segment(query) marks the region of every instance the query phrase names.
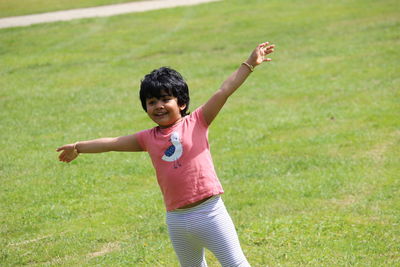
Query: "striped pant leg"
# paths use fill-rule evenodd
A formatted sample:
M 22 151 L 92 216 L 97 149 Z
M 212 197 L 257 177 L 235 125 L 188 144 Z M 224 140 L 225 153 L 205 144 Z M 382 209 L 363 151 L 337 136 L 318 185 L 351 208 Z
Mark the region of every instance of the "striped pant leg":
M 171 212 L 167 213 L 167 222 L 171 240 L 182 267 L 188 267 L 207 266 L 204 256 L 204 247 L 210 250 L 217 258 L 223 267 L 248 267 L 250 266 L 242 251 L 234 225 L 220 197 L 215 197 L 193 208 L 176 212 Z
M 192 235 L 188 230 L 187 218 L 186 214 L 172 213 L 167 213 L 167 222 L 169 234 L 170 238 L 181 267 L 207 267 L 205 256 L 205 250 L 203 246 Z
M 203 222 L 197 226 L 200 232 L 199 238 L 202 244 L 214 254 L 223 267 L 250 267 L 250 265 L 245 257 L 241 248 L 237 233 L 232 220 L 225 207 L 222 199 L 219 199 L 217 207 L 219 207 L 209 214 L 208 213 L 207 219 L 199 220 L 199 222 Z

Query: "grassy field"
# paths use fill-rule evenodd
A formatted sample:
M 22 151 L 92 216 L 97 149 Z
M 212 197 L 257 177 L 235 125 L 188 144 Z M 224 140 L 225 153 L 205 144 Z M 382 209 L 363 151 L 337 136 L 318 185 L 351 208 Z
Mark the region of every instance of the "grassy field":
M 238 230 L 244 252 L 253 266 L 400 266 L 400 151 L 399 6 L 397 0 L 281 1 L 232 0 L 209 4 L 103 18 L 88 19 L 0 30 L 0 180 L 0 266 L 178 266 L 167 235 L 163 203 L 149 158 L 145 153 L 111 153 L 81 156 L 69 165 L 58 162 L 55 149 L 62 144 L 101 137 L 125 135 L 154 126 L 141 109 L 138 97 L 139 80 L 152 69 L 165 65 L 178 69 L 186 78 L 191 89 L 191 110 L 203 103 L 247 56 L 257 43 L 268 39 L 277 46 L 272 62 L 257 69 L 242 88 L 232 97 L 210 129 L 210 142 L 217 171 L 226 192 L 224 199 Z M 209 266 L 218 266 L 212 255 L 208 253 Z
M 16 16 L 47 12 L 69 9 L 82 8 L 104 5 L 115 4 L 130 2 L 141 1 L 139 0 L 84 0 L 86 1 L 78 0 L 56 0 L 58 1 L 50 0 L 0 0 L 0 18 L 3 17 Z

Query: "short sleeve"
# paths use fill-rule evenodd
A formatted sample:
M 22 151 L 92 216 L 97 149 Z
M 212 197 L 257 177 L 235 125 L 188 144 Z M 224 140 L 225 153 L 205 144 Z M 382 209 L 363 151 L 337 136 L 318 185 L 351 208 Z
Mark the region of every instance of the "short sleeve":
M 195 120 L 200 122 L 203 127 L 207 128 L 210 126 L 206 123 L 203 113 L 203 106 L 201 106 L 198 108 L 194 111 L 193 111 L 191 115 L 192 115 Z
M 147 151 L 146 140 L 148 140 L 148 135 L 149 130 L 145 130 L 138 132 L 134 134 L 135 137 L 137 141 L 141 147 L 143 151 Z

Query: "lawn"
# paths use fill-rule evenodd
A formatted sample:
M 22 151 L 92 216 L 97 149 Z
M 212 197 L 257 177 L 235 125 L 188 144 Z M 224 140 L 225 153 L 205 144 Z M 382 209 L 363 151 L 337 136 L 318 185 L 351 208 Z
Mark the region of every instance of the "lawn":
M 145 153 L 110 153 L 81 156 L 70 164 L 58 163 L 55 149 L 62 144 L 101 137 L 125 135 L 154 126 L 140 107 L 137 88 L 143 76 L 154 68 L 167 65 L 179 70 L 187 80 L 191 91 L 191 110 L 201 105 L 248 55 L 258 42 L 269 40 L 277 45 L 273 61 L 258 68 L 241 88 L 231 98 L 210 129 L 210 143 L 216 168 L 225 191 L 224 200 L 237 228 L 244 252 L 253 266 L 400 266 L 400 108 L 399 45 L 400 7 L 397 0 L 281 1 L 232 0 L 201 5 L 117 16 L 38 25 L 0 30 L 0 176 L 0 266 L 178 266 L 166 229 L 163 203 L 149 158 Z M 219 265 L 209 252 L 207 256 L 210 267 Z
M 50 0 L 0 0 L 0 17 L 18 16 L 25 15 L 55 11 L 70 9 L 91 7 L 104 5 L 117 4 L 129 2 L 142 1 L 140 0 L 84 0 L 86 1 L 78 0 L 56 0 L 58 1 Z

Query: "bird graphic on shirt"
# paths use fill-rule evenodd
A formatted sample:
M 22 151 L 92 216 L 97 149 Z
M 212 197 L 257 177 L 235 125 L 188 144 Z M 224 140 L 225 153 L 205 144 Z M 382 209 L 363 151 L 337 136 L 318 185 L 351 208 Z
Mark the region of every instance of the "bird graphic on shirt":
M 180 137 L 178 132 L 173 132 L 170 138 L 170 142 L 173 144 L 167 148 L 164 152 L 164 154 L 162 158 L 162 160 L 169 162 L 174 162 L 174 168 L 177 168 L 182 165 L 179 163 L 178 159 L 182 156 L 183 150 L 182 144 L 180 142 Z

